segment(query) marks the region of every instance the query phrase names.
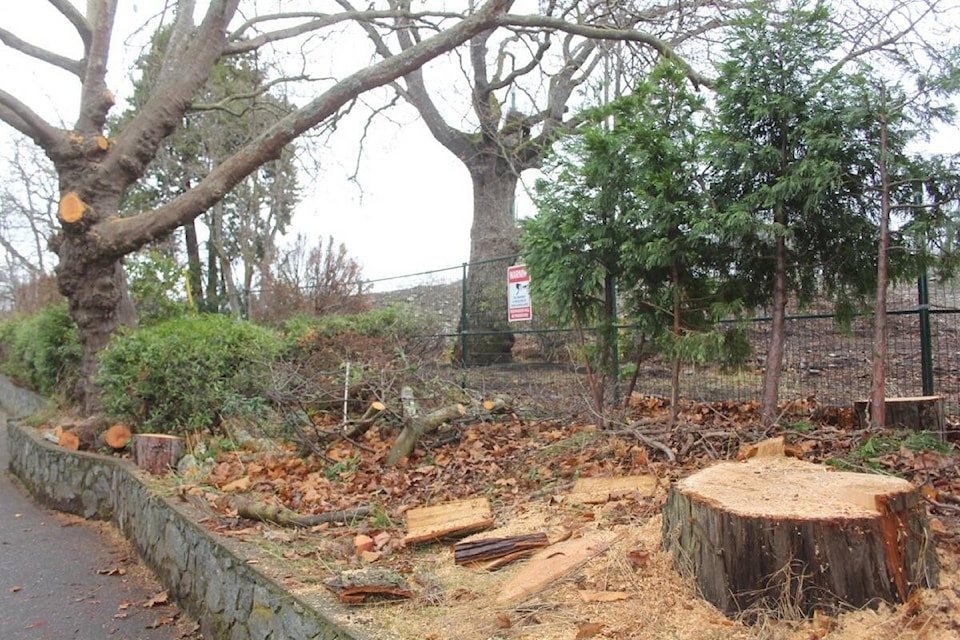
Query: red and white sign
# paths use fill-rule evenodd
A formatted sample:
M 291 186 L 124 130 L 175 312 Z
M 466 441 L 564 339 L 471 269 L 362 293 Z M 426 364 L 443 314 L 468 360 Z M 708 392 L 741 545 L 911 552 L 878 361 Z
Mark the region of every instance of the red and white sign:
M 508 285 L 508 321 L 527 321 L 532 320 L 532 308 L 529 288 L 530 280 L 525 265 L 509 266 L 507 275 Z

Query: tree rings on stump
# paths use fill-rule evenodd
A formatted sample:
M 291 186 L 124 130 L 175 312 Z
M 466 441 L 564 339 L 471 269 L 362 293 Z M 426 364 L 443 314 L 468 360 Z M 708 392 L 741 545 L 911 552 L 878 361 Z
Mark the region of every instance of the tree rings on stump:
M 757 457 L 744 462 L 719 463 L 674 484 L 663 507 L 662 543 L 680 574 L 694 578 L 701 595 L 729 616 L 762 612 L 772 617 L 809 617 L 817 609 L 828 612 L 886 602 L 904 602 L 917 588 L 937 586 L 938 566 L 923 505 L 913 485 L 904 480 L 885 476 L 844 472 L 787 457 Z

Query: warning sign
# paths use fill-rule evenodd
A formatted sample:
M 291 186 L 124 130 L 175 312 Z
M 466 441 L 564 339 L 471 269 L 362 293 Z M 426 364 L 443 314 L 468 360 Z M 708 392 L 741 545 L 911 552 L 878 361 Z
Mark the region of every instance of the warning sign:
M 507 277 L 508 283 L 508 321 L 525 321 L 532 320 L 532 308 L 529 288 L 530 280 L 525 265 L 516 265 L 508 267 Z

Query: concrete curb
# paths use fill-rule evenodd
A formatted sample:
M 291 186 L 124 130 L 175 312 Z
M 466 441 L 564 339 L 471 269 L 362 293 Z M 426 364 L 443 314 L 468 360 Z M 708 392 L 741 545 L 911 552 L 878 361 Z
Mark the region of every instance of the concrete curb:
M 245 561 L 238 542 L 217 537 L 195 523 L 198 518 L 190 505 L 164 497 L 150 487 L 149 475 L 127 461 L 92 453 L 67 451 L 41 439 L 37 431 L 10 419 L 7 425 L 11 473 L 19 478 L 37 500 L 56 509 L 89 518 L 111 520 L 132 543 L 146 565 L 150 567 L 180 606 L 200 620 L 203 637 L 215 640 L 369 640 L 369 636 L 335 621 L 347 615 L 325 602 L 309 602 L 288 592 L 284 587 Z M 27 403 L 7 405 L 8 396 L 15 402 L 25 402 L 22 388 L 15 394 L 5 387 L 13 387 L 5 377 L 0 377 L 0 400 L 9 411 L 23 417 Z

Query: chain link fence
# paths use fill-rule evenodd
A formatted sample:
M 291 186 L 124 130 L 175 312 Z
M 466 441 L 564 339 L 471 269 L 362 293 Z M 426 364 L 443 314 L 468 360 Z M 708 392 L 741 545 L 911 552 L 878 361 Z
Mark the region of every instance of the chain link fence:
M 577 332 L 569 327 L 548 326 L 533 305 L 531 321 L 500 323 L 508 328 L 486 332 L 465 310 L 470 265 L 466 265 L 369 282 L 369 304 L 375 307 L 398 303 L 406 305 L 421 319 L 424 329 L 444 341 L 443 357 L 431 364 L 435 375 L 485 395 L 505 394 L 544 417 L 589 412 L 590 394 L 587 374 L 577 353 L 594 339 L 592 330 Z M 887 396 L 944 395 L 948 414 L 960 414 L 960 334 L 957 327 L 960 299 L 956 282 L 923 281 L 893 286 L 888 294 Z M 822 406 L 846 406 L 870 396 L 873 346 L 873 321 L 870 315 L 856 317 L 846 329 L 839 325 L 830 306 L 821 304 L 811 312 L 791 314 L 787 323 L 787 339 L 780 393 L 781 401 L 813 399 Z M 737 368 L 684 364 L 680 371 L 681 397 L 695 401 L 759 401 L 768 338 L 771 327 L 770 318 L 756 317 L 744 323 L 753 352 L 747 362 Z M 671 364 L 653 354 L 638 361 L 629 353 L 637 338 L 631 327 L 620 328 L 619 390 L 626 389 L 626 382 L 636 370 L 636 394 L 659 396 L 670 395 Z M 464 347 L 467 338 L 481 334 L 501 334 L 510 341 L 509 362 L 499 361 Z M 513 256 L 491 261 L 502 273 L 502 295 L 508 296 L 507 270 L 517 259 Z

